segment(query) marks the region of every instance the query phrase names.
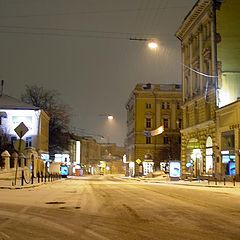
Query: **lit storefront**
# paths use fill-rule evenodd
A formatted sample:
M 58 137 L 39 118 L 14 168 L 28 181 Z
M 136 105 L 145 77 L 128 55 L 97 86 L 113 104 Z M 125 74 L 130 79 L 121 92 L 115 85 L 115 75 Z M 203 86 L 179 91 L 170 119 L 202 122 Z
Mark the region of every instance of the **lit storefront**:
M 201 137 L 201 141 L 195 138 L 192 138 L 187 142 L 186 147 L 186 158 L 185 162 L 183 161 L 182 162 L 183 165 L 185 163 L 184 167 L 182 165 L 182 169 L 184 169 L 184 175 L 199 178 L 197 177 L 204 178 L 208 176 L 212 176 L 214 173 L 215 160 L 214 153 L 214 146 L 213 141 L 211 136 L 207 136 L 207 137 L 202 135 Z
M 221 176 L 227 178 L 236 176 L 238 180 L 240 171 L 239 163 L 240 135 L 240 101 L 237 101 L 218 110 L 216 115 L 217 119 L 218 139 L 219 144 L 218 149 L 219 149 L 217 166 L 216 167 L 217 174 Z
M 198 177 L 201 175 L 203 168 L 203 164 L 202 155 L 200 149 L 200 145 L 198 140 L 194 138 L 190 139 L 187 145 L 187 150 L 186 169 L 186 173 L 194 177 Z
M 151 160 L 147 160 L 143 161 L 143 175 L 146 175 L 153 172 L 153 170 L 154 162 Z

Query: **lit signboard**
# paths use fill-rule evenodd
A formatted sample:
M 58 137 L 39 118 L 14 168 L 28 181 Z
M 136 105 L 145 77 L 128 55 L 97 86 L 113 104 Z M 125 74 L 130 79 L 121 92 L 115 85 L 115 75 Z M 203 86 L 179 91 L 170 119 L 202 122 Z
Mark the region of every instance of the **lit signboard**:
M 144 131 L 144 135 L 147 137 L 154 136 L 156 136 L 160 134 L 164 131 L 164 127 L 162 126 L 158 127 L 157 129 L 150 131 Z
M 181 169 L 180 162 L 170 162 L 170 164 L 169 173 L 170 177 L 180 177 Z

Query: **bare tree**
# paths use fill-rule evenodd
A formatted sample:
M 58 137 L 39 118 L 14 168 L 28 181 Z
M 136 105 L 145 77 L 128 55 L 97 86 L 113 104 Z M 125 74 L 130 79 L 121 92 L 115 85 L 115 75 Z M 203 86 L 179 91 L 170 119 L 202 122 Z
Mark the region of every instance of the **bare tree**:
M 32 86 L 26 85 L 26 91 L 21 97 L 22 101 L 33 105 L 43 110 L 48 114 L 50 118 L 49 127 L 49 150 L 52 154 L 56 149 L 63 150 L 67 149 L 68 139 L 68 134 L 70 118 L 70 107 L 65 104 L 61 103 L 59 98 L 60 94 L 54 90 L 47 90 L 42 87 L 35 85 Z

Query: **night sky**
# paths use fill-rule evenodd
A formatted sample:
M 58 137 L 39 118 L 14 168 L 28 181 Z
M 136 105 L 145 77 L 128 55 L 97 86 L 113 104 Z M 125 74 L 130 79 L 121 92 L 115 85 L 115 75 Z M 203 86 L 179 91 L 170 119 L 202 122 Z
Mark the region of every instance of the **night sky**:
M 196 0 L 0 0 L 0 79 L 5 79 L 4 93 L 19 98 L 24 91 L 26 84 L 31 85 L 37 84 L 47 89 L 55 90 L 60 93 L 62 102 L 68 104 L 72 110 L 72 121 L 71 126 L 81 135 L 102 135 L 106 138 L 102 140 L 95 138 L 101 142 L 115 142 L 119 145 L 123 145 L 126 134 L 126 114 L 125 105 L 131 92 L 137 83 L 181 83 L 180 42 L 174 35 L 186 15 L 195 4 Z M 130 41 L 129 38 L 158 38 L 160 45 L 159 51 L 150 51 L 146 46 L 146 41 Z M 114 116 L 114 121 L 108 122 L 103 114 L 110 114 Z

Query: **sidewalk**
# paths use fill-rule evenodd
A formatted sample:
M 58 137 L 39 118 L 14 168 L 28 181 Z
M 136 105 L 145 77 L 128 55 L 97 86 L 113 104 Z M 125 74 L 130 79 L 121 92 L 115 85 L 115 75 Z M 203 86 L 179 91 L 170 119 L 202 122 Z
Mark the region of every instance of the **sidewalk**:
M 216 181 L 218 182 L 212 181 L 208 182 L 207 180 L 203 181 L 197 181 L 199 180 L 192 181 L 188 181 L 180 180 L 176 181 L 176 180 L 171 181 L 170 179 L 165 179 L 157 177 L 153 178 L 139 177 L 122 177 L 122 179 L 134 180 L 137 181 L 149 183 L 168 184 L 175 185 L 194 186 L 203 187 L 222 188 L 236 188 L 240 189 L 240 182 L 235 182 L 235 187 L 233 182 L 226 181 L 224 185 L 224 182 L 222 181 Z
M 17 189 L 32 188 L 40 186 L 44 184 L 47 184 L 61 181 L 63 179 L 57 179 L 53 181 L 48 181 L 48 178 L 45 183 L 45 181 L 41 182 L 41 180 L 39 183 L 37 178 L 34 178 L 34 181 L 32 185 L 31 180 L 30 178 L 30 183 L 28 183 L 28 184 L 24 182 L 24 185 L 21 185 L 21 179 L 17 179 L 16 185 L 14 185 L 15 181 L 12 179 L 0 179 L 0 189 L 13 189 L 11 190 Z

